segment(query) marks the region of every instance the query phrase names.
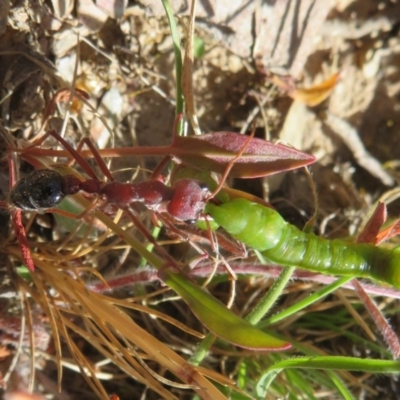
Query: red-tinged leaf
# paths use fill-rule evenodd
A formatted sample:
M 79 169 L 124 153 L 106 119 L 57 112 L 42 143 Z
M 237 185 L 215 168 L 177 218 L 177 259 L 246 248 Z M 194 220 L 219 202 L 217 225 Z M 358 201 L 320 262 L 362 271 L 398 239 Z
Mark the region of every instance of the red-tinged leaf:
M 367 243 L 378 244 L 400 234 L 400 218 L 385 228 L 383 230 L 379 231 L 384 222 L 386 221 L 387 213 L 386 205 L 383 203 L 379 203 L 373 213 L 362 232 L 359 236 L 357 242 L 362 243 Z
M 249 141 L 248 136 L 238 134 L 231 132 L 216 132 L 203 135 L 187 137 L 176 137 L 172 145 L 172 149 L 171 153 L 181 162 L 192 167 L 220 173 L 224 173 L 231 160 L 245 147 L 245 149 L 241 157 L 236 160 L 230 172 L 230 176 L 238 178 L 253 178 L 266 176 L 280 172 L 295 169 L 315 162 L 315 157 L 285 145 L 281 144 L 275 144 L 271 142 L 257 138 L 253 138 Z
M 366 308 L 376 325 L 377 326 L 395 358 L 399 358 L 400 354 L 400 344 L 399 339 L 397 335 L 386 319 L 377 305 L 365 291 L 362 286 L 357 279 L 353 279 L 352 282 L 355 290 L 362 301 L 363 304 Z
M 291 347 L 291 344 L 271 336 L 255 327 L 248 322 L 240 318 L 219 301 L 195 284 L 168 270 L 161 272 L 163 281 L 182 297 L 192 310 L 197 317 L 212 333 L 221 338 L 240 347 L 253 350 L 270 351 L 276 351 L 285 350 Z
M 376 242 L 378 244 L 384 241 L 388 240 L 393 237 L 400 234 L 400 218 L 393 223 L 389 226 L 384 229 L 377 235 Z
M 383 203 L 378 203 L 378 204 L 372 215 L 363 229 L 363 230 L 358 237 L 357 242 L 360 243 L 368 243 L 375 244 L 379 243 L 378 239 L 379 231 L 383 223 L 385 222 L 387 214 L 386 209 L 386 205 Z

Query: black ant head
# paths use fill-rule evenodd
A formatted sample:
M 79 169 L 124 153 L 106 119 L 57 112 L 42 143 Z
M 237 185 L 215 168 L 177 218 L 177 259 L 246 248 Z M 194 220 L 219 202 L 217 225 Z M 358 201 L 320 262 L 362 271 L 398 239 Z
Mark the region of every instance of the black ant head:
M 45 169 L 32 172 L 32 173 L 19 181 L 11 190 L 9 198 L 11 205 L 22 210 L 29 211 L 43 211 L 47 209 L 55 207 L 65 196 L 63 188 L 63 177 L 57 172 L 52 170 Z

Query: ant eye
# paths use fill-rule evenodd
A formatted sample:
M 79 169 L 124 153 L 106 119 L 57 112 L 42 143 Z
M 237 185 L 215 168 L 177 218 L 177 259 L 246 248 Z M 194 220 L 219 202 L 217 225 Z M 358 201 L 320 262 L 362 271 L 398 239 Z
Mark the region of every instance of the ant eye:
M 200 181 L 199 185 L 200 189 L 205 192 L 208 191 L 209 191 L 209 189 L 207 185 L 208 184 L 202 183 Z
M 10 202 L 15 206 L 23 210 L 38 211 L 54 207 L 60 202 L 65 195 L 63 189 L 63 179 L 61 175 L 55 171 L 49 170 L 38 170 L 21 180 L 15 185 L 10 193 Z

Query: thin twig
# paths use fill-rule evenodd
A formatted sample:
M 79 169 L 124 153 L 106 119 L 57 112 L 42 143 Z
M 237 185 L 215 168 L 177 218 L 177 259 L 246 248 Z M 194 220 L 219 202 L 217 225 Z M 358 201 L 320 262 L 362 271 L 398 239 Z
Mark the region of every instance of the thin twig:
M 324 121 L 327 126 L 342 139 L 346 145 L 351 151 L 358 164 L 365 169 L 372 175 L 379 179 L 384 184 L 391 187 L 395 182 L 391 175 L 384 170 L 380 162 L 366 150 L 362 142 L 356 129 L 343 119 L 333 114 L 328 112 Z

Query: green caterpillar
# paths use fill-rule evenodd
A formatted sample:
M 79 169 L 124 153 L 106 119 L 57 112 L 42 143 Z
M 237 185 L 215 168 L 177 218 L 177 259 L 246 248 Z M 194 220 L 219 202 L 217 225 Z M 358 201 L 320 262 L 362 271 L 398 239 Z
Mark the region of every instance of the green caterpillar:
M 235 199 L 219 206 L 208 202 L 204 211 L 213 218 L 215 222 L 235 238 L 252 248 L 261 251 L 264 256 L 274 263 L 287 266 L 293 266 L 308 270 L 326 274 L 371 278 L 400 288 L 400 247 L 393 249 L 386 249 L 367 244 L 348 243 L 342 240 L 330 240 L 310 234 L 305 233 L 285 221 L 276 211 L 245 199 Z

